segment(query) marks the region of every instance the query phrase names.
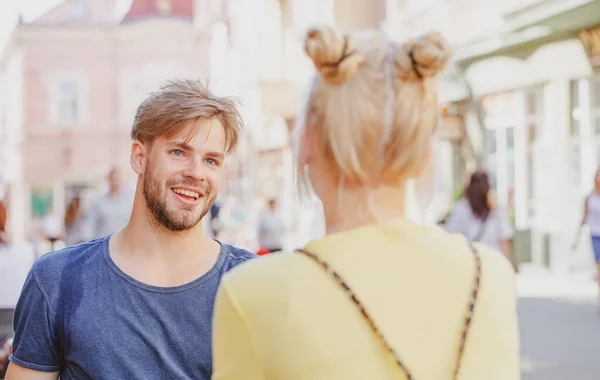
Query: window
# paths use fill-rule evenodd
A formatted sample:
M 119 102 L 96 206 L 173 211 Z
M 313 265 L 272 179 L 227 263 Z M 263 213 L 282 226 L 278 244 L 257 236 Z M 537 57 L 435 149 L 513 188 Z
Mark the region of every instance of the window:
M 170 0 L 157 0 L 156 2 L 156 6 L 159 11 L 160 12 L 164 14 L 170 14 L 172 11 L 172 4 Z
M 271 0 L 267 2 L 265 11 L 267 16 L 261 26 L 260 34 L 262 43 L 261 46 L 261 76 L 263 80 L 270 81 L 276 81 L 281 79 L 282 72 L 283 44 L 282 35 L 283 31 L 282 26 L 282 16 L 280 4 L 278 1 Z
M 88 9 L 86 4 L 80 3 L 74 3 L 69 6 L 68 10 L 69 18 L 73 21 L 77 21 L 85 19 L 88 13 Z
M 73 124 L 78 121 L 79 113 L 78 88 L 77 83 L 69 81 L 59 83 L 57 91 L 57 104 L 56 108 L 57 120 L 58 124 Z
M 571 147 L 571 167 L 574 172 L 574 185 L 584 189 L 591 185 L 588 179 L 592 177 L 595 171 L 600 158 L 600 75 L 595 77 L 576 80 L 571 83 Z
M 525 90 L 525 97 L 526 101 L 525 108 L 525 119 L 529 144 L 542 140 L 545 120 L 544 119 L 544 87 L 542 86 L 530 88 Z
M 571 137 L 579 138 L 581 132 L 580 113 L 581 113 L 580 108 L 581 103 L 580 100 L 580 96 L 579 85 L 580 81 L 576 80 L 571 82 L 570 90 L 571 100 Z
M 571 170 L 572 178 L 571 176 L 572 183 L 576 186 L 580 186 L 582 183 L 582 176 L 581 153 L 581 147 L 578 141 L 575 140 L 571 142 Z
M 524 122 L 525 132 L 525 140 L 523 143 L 523 153 L 525 160 L 525 166 L 522 179 L 523 188 L 518 190 L 526 208 L 524 212 L 518 211 L 522 216 L 521 220 L 526 224 L 530 220 L 535 219 L 535 210 L 534 206 L 536 202 L 535 195 L 536 171 L 535 173 L 534 151 L 536 144 L 539 144 L 544 138 L 544 130 L 546 122 L 545 113 L 545 92 L 546 88 L 544 85 L 529 88 L 524 90 L 525 108 Z
M 403 0 L 403 8 L 406 12 L 413 13 L 424 11 L 436 5 L 441 0 Z

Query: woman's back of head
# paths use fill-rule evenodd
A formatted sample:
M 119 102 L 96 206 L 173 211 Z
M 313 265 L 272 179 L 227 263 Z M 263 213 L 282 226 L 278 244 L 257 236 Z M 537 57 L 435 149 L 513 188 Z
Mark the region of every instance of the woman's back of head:
M 307 107 L 305 123 L 317 142 L 318 152 L 329 164 L 329 171 L 337 180 L 349 184 L 369 186 L 402 184 L 423 167 L 428 157 L 431 138 L 438 123 L 439 117 L 433 78 L 446 67 L 452 52 L 447 41 L 439 33 L 429 33 L 417 39 L 400 44 L 388 41 L 378 32 L 352 36 L 344 34 L 329 26 L 308 31 L 305 43 L 305 50 L 319 72 L 313 83 Z
M 469 183 L 464 192 L 464 194 L 474 215 L 478 218 L 483 220 L 487 218 L 491 210 L 488 196 L 490 189 L 489 177 L 485 172 L 480 170 L 475 172 L 471 175 Z

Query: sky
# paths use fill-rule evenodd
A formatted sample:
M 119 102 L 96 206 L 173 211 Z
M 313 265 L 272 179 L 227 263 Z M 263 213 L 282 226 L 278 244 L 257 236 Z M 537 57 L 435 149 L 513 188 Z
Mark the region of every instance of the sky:
M 17 22 L 19 14 L 20 12 L 22 14 L 25 21 L 30 21 L 40 16 L 45 12 L 64 0 L 22 0 L 18 1 L 12 0 L 0 0 L 0 48 L 4 47 L 9 37 Z
M 17 22 L 19 14 L 22 14 L 25 22 L 34 20 L 58 4 L 66 0 L 0 0 L 0 55 L 3 50 L 5 45 L 9 38 L 11 33 Z M 122 3 L 120 5 L 126 6 L 132 0 L 118 0 Z

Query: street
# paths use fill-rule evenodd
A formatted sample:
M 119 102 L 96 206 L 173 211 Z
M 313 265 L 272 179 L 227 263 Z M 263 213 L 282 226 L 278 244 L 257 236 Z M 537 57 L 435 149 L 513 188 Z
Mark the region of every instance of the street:
M 596 357 L 600 352 L 600 306 L 597 302 L 597 293 L 595 284 L 588 275 L 576 277 L 561 277 L 551 276 L 542 272 L 527 272 L 519 274 L 517 281 L 517 288 L 519 296 L 518 308 L 521 338 L 521 364 L 523 380 L 597 380 L 600 376 L 600 359 Z M 2 252 L 0 263 L 0 308 L 13 308 L 16 301 L 33 256 L 32 252 L 24 247 L 21 249 Z M 7 330 L 11 327 L 7 320 L 2 326 Z
M 519 278 L 519 289 L 520 297 L 518 307 L 521 336 L 521 364 L 523 380 L 594 380 L 600 378 L 600 360 L 596 357 L 600 351 L 600 307 L 597 302 L 596 288 L 592 281 L 563 281 L 540 278 Z

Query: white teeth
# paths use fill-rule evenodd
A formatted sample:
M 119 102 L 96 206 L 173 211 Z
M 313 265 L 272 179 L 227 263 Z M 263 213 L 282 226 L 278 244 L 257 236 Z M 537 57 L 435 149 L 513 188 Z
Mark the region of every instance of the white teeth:
M 182 189 L 174 189 L 174 192 L 191 197 L 196 198 L 197 198 L 201 195 L 199 193 Z

